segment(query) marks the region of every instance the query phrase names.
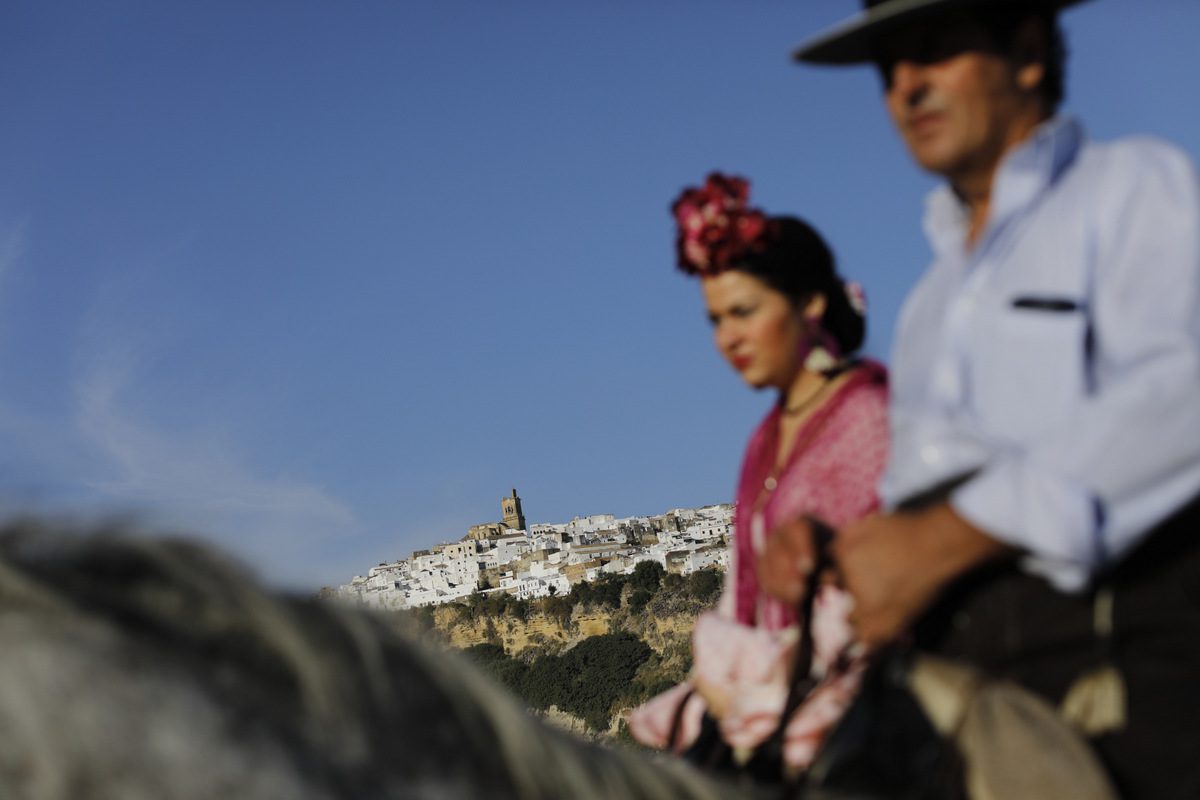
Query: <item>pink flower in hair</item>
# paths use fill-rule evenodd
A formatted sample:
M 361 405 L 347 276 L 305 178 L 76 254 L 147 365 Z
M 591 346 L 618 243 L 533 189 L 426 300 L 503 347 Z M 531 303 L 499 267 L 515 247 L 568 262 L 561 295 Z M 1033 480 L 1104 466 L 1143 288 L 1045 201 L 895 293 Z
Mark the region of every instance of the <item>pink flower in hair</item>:
M 856 281 L 846 282 L 844 286 L 847 298 L 853 310 L 860 316 L 865 316 L 866 312 L 866 296 L 862 285 Z
M 762 211 L 748 207 L 749 183 L 744 179 L 715 172 L 709 175 L 704 186 L 685 189 L 671 207 L 679 228 L 676 241 L 679 268 L 690 274 L 716 275 L 750 253 L 762 251 L 767 246 L 771 225 Z

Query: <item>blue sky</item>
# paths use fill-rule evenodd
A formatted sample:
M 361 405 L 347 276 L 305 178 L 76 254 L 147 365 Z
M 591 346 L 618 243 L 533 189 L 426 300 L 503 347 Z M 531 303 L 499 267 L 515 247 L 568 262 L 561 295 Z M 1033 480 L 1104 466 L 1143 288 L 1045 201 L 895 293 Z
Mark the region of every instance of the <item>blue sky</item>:
M 499 519 L 499 498 L 516 486 L 531 521 L 563 522 L 580 513 L 645 514 L 729 500 L 744 438 L 772 399 L 747 390 L 713 352 L 696 285 L 672 270 L 670 200 L 714 168 L 749 176 L 755 202 L 771 212 L 805 215 L 827 235 L 846 274 L 866 284 L 872 314 L 868 352 L 886 359 L 896 310 L 929 255 L 919 232 L 921 198 L 933 184 L 909 163 L 882 116 L 877 79 L 869 70 L 799 67 L 786 57 L 795 43 L 856 11 L 852 0 L 617 0 L 605 3 L 517 0 L 88 2 L 13 0 L 0 16 L 0 510 L 134 516 L 151 527 L 192 533 L 232 549 L 272 580 L 304 588 L 344 582 L 374 563 L 462 535 L 470 524 Z M 1095 138 L 1149 132 L 1200 156 L 1200 5 L 1191 0 L 1097 0 L 1065 14 L 1072 54 L 1066 110 L 1082 116 Z

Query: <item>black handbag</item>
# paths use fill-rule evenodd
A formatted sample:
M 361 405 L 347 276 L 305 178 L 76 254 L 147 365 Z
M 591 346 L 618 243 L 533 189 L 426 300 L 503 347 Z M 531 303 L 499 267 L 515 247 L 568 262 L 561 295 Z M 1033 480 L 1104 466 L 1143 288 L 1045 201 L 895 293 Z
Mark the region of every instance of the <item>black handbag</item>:
M 836 726 L 829 732 L 808 771 L 802 776 L 790 797 L 818 800 L 962 800 L 966 798 L 961 760 L 952 742 L 939 735 L 911 690 L 908 679 L 913 653 L 903 645 L 876 652 L 863 677 L 857 694 Z

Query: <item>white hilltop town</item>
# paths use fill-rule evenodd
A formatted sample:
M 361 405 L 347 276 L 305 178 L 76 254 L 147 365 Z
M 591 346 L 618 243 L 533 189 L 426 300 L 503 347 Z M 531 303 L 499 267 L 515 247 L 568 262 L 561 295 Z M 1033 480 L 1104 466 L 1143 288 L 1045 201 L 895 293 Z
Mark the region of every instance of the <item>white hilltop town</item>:
M 576 517 L 568 523 L 527 525 L 516 489 L 501 501 L 503 521 L 473 525 L 461 540 L 414 552 L 408 559 L 382 563 L 332 591 L 335 596 L 372 608 L 403 609 L 442 604 L 464 598 L 474 593 L 506 592 L 522 599 L 569 594 L 572 585 L 608 574 L 629 574 L 641 561 L 656 561 L 670 573 L 687 574 L 705 568 L 727 569 L 733 507 L 725 503 L 693 509 L 673 509 L 659 516 L 616 518 L 610 514 Z

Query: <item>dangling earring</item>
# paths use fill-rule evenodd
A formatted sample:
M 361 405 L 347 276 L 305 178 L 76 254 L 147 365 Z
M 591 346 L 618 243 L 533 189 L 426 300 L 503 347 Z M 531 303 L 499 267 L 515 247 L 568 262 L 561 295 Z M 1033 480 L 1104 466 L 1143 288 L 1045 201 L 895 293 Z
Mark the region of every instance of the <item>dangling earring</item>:
M 835 339 L 820 327 L 818 318 L 808 320 L 815 332 L 806 344 L 807 352 L 803 357 L 803 365 L 806 370 L 816 373 L 826 373 L 838 367 L 841 361 L 840 349 Z
M 824 373 L 833 370 L 839 363 L 826 348 L 818 344 L 811 348 L 804 362 L 804 366 L 808 371 L 818 373 Z

